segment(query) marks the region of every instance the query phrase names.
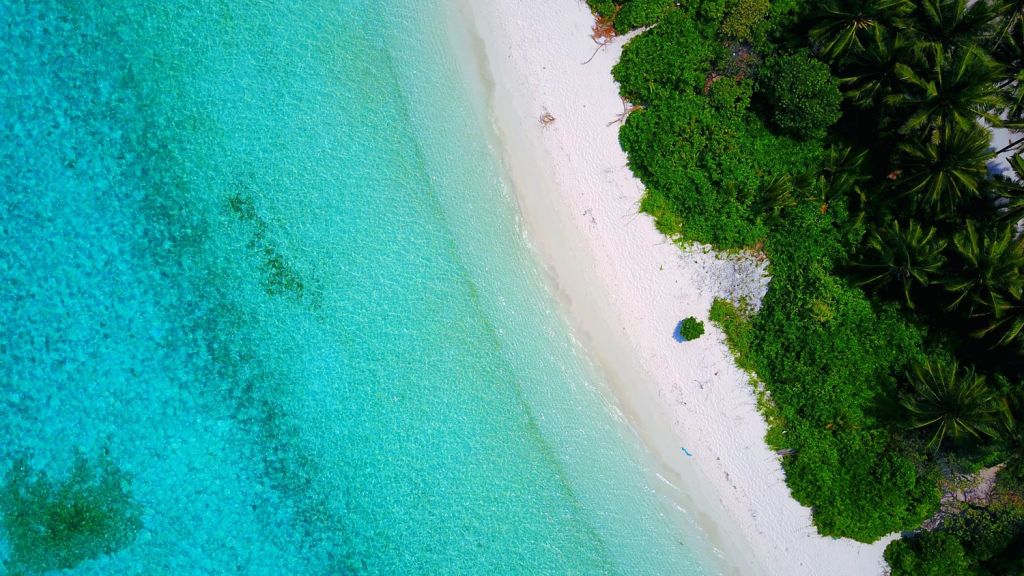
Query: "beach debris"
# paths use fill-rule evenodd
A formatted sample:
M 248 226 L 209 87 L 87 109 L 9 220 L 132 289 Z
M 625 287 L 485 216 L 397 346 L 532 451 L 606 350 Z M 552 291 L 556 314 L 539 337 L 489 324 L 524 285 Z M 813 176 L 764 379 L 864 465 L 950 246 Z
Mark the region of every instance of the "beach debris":
M 592 28 L 592 33 L 591 37 L 597 46 L 593 54 L 582 64 L 585 65 L 592 61 L 600 50 L 612 44 L 613 40 L 616 35 L 614 27 L 614 16 L 608 18 L 595 14 L 595 22 Z
M 686 449 L 686 447 L 681 447 L 682 452 L 686 454 L 688 457 L 692 457 L 694 455 Z
M 603 47 L 612 41 L 616 34 L 614 27 L 614 16 L 610 17 L 604 17 L 599 15 L 595 15 L 595 21 L 592 27 L 592 40 Z
M 545 108 L 539 118 L 539 121 L 542 127 L 547 127 L 551 124 L 555 122 L 556 118 Z
M 607 40 L 598 44 L 591 56 L 585 61 L 580 64 L 582 65 L 586 65 L 593 61 L 599 52 L 604 48 L 612 44 L 612 39 Z
M 706 95 L 709 93 L 714 83 L 720 79 L 724 78 L 724 76 L 714 72 L 710 73 L 706 79 L 703 90 L 703 94 Z
M 607 126 L 611 126 L 617 123 L 624 123 L 625 121 L 631 113 L 642 108 L 642 106 L 632 104 L 626 98 L 621 98 L 623 110 L 617 117 L 608 123 Z

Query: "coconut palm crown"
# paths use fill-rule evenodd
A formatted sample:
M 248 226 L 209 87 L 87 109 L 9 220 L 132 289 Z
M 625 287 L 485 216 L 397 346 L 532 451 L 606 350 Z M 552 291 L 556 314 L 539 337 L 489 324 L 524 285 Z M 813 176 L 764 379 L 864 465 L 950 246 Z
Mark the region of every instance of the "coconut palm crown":
M 914 4 L 907 0 L 828 0 L 821 2 L 811 16 L 812 26 L 810 32 L 811 39 L 819 48 L 821 54 L 832 60 L 864 48 L 866 42 L 882 28 L 898 25 L 899 19 L 913 11 Z
M 957 440 L 971 439 L 980 440 L 986 437 L 996 437 L 997 426 L 1005 415 L 1005 407 L 986 384 L 985 379 L 971 368 L 961 368 L 955 360 L 930 360 L 913 365 L 906 375 L 910 390 L 901 396 L 900 402 L 910 417 L 910 427 L 931 432 L 927 447 L 938 449 L 947 437 Z
M 973 316 L 987 315 L 998 318 L 1009 308 L 1011 299 L 1020 300 L 1024 291 L 1024 276 L 1020 273 L 1024 267 L 1024 243 L 1016 237 L 1012 226 L 1006 226 L 1000 231 L 981 232 L 973 221 L 968 221 L 964 230 L 954 236 L 953 245 L 956 258 L 960 264 L 952 273 L 952 278 L 946 282 L 946 287 L 954 297 L 949 309 L 967 305 L 969 314 Z
M 915 307 L 911 294 L 913 290 L 929 286 L 941 271 L 945 260 L 943 253 L 947 242 L 936 238 L 935 227 L 926 228 L 913 221 L 903 225 L 898 221 L 893 221 L 880 229 L 873 229 L 868 234 L 859 260 L 854 266 L 862 278 L 857 285 L 870 286 L 879 289 L 895 286 L 901 290 L 904 301 L 911 308 Z

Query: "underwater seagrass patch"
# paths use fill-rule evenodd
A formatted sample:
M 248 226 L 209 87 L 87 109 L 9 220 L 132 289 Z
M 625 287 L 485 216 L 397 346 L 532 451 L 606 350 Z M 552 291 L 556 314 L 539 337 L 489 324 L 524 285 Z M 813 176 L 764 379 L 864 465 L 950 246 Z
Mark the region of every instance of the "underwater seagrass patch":
M 14 573 L 33 573 L 72 568 L 84 561 L 117 551 L 132 542 L 141 526 L 139 506 L 133 502 L 128 491 L 129 478 L 105 455 L 100 455 L 94 463 L 79 452 L 67 478 L 52 479 L 43 471 L 33 471 L 26 458 L 19 458 L 7 473 L 0 491 L 0 511 L 11 549 L 9 569 Z
M 242 222 L 252 226 L 252 236 L 247 247 L 259 256 L 259 260 L 264 276 L 263 283 L 266 293 L 271 296 L 287 296 L 298 302 L 303 301 L 304 297 L 308 298 L 306 285 L 292 265 L 268 237 L 268 224 L 257 211 L 255 202 L 250 194 L 238 192 L 229 196 L 228 205 L 232 213 Z M 239 185 L 243 190 L 245 185 Z

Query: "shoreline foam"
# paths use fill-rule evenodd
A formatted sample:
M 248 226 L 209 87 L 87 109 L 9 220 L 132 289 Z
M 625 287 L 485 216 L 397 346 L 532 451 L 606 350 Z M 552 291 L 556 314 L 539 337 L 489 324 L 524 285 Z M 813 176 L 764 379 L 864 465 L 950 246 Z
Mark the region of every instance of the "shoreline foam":
M 550 277 L 552 287 L 578 339 L 608 379 L 627 420 L 661 465 L 650 472 L 664 482 L 667 501 L 686 509 L 722 553 L 729 573 L 866 575 L 883 573 L 882 551 L 892 536 L 870 545 L 819 536 L 811 523 L 810 511 L 791 498 L 778 457 L 763 443 L 766 426 L 747 376 L 735 366 L 720 331 L 708 322 L 708 334 L 694 342 L 679 345 L 671 335 L 680 318 L 693 315 L 705 321 L 713 298 L 733 296 L 738 285 L 760 292 L 758 265 L 730 263 L 699 247 L 682 250 L 655 230 L 651 217 L 637 213 L 643 187 L 628 170 L 614 121 L 623 108 L 610 72 L 626 39 L 620 38 L 601 50 L 589 37 L 593 18 L 580 0 L 549 0 L 545 5 L 507 0 L 464 2 L 461 16 L 481 34 L 485 82 L 493 83 L 492 114 L 504 161 L 517 196 L 527 233 Z M 547 110 L 556 120 L 542 128 L 539 118 Z

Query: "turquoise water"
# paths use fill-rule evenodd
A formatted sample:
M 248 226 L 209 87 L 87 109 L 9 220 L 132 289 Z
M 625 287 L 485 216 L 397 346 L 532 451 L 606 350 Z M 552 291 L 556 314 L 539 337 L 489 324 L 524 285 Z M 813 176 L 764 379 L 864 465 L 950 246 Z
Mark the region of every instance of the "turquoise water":
M 0 0 L 0 157 L 0 473 L 5 476 L 0 498 L 0 561 L 8 573 L 147 574 L 701 574 L 715 571 L 702 536 L 675 521 L 646 479 L 640 447 L 610 412 L 600 385 L 568 335 L 522 236 L 488 132 L 482 85 L 468 81 L 447 34 L 443 0 L 176 1 Z

